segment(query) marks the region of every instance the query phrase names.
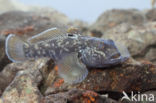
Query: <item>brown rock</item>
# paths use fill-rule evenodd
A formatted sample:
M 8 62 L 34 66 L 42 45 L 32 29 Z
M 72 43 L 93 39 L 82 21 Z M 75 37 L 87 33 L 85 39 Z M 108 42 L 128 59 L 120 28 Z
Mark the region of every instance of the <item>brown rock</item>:
M 29 36 L 37 34 L 47 29 L 54 27 L 64 27 L 62 26 L 64 22 L 62 20 L 62 24 L 58 23 L 58 21 L 61 22 L 61 20 L 58 20 L 54 19 L 55 21 L 50 20 L 53 18 L 51 16 L 47 17 L 48 16 L 42 16 L 38 13 L 34 12 L 30 12 L 14 11 L 9 11 L 11 12 L 7 12 L 0 15 L 0 19 L 1 19 L 0 23 L 2 26 L 0 28 L 0 33 L 6 35 L 7 35 L 11 33 L 17 34 L 18 35 L 22 35 L 27 34 L 27 37 L 29 34 Z
M 19 35 L 23 37 L 24 34 L 26 38 L 27 37 L 30 36 L 35 35 L 46 30 L 50 28 L 57 27 L 63 30 L 65 30 L 72 26 L 74 27 L 78 27 L 83 33 L 84 31 L 84 30 L 87 26 L 87 24 L 82 22 L 83 21 L 76 22 L 78 21 L 73 21 L 73 22 L 68 19 L 65 15 L 61 14 L 54 10 L 43 9 L 39 9 L 41 10 L 35 12 L 33 11 L 26 12 L 20 11 L 12 11 L 1 14 L 0 15 L 0 23 L 1 25 L 0 30 L 0 34 L 7 35 L 12 33 L 13 34 Z
M 56 94 L 52 94 L 45 97 L 42 101 L 44 103 L 52 103 L 50 102 L 54 103 L 52 102 L 61 103 L 117 103 L 117 102 L 111 99 L 104 96 L 102 96 L 98 94 L 95 92 L 87 90 L 83 90 L 73 89 L 74 90 L 70 90 L 66 92 Z
M 89 68 L 89 74 L 87 78 L 81 83 L 73 85 L 70 85 L 66 83 L 64 83 L 63 79 L 58 76 L 57 73 L 57 67 L 56 65 L 54 69 L 50 68 L 54 65 L 52 61 L 47 59 L 39 59 L 41 60 L 31 61 L 26 61 L 28 62 L 17 64 L 19 63 L 13 63 L 7 66 L 3 71 L 6 78 L 2 78 L 3 81 L 11 81 L 7 83 L 3 82 L 1 82 L 0 84 L 5 85 L 4 87 L 7 87 L 3 93 L 1 98 L 4 102 L 20 102 L 24 101 L 29 102 L 41 102 L 45 103 L 57 101 L 58 102 L 64 103 L 69 102 L 79 102 L 81 101 L 85 103 L 86 101 L 90 101 L 91 102 L 95 101 L 98 103 L 104 101 L 109 103 L 110 99 L 104 97 L 94 92 L 97 92 L 112 91 L 121 93 L 124 89 L 125 92 L 136 91 L 142 91 L 154 89 L 156 86 L 156 80 L 155 82 L 156 74 L 156 66 L 155 66 L 150 63 L 145 61 L 141 63 L 136 62 L 131 60 L 127 61 L 121 65 L 103 69 Z M 69 90 L 74 88 L 78 89 L 82 89 L 80 90 L 73 90 L 69 91 Z M 46 94 L 45 98 L 41 93 Z M 4 72 L 4 70 L 7 71 L 13 71 L 11 72 Z M 12 78 L 11 79 L 13 80 L 7 80 L 8 79 Z M 92 91 L 87 91 L 87 90 L 91 90 Z
M 0 71 L 2 71 L 5 66 L 9 63 L 10 63 L 10 61 L 7 57 L 5 53 L 5 36 L 1 35 L 0 36 Z
M 144 63 L 139 63 L 130 59 L 130 60 L 125 63 L 124 64 L 109 68 L 101 69 L 89 69 L 90 71 L 88 76 L 83 82 L 79 84 L 71 85 L 64 83 L 62 79 L 60 78 L 56 78 L 55 82 L 53 82 L 51 86 L 46 90 L 45 94 L 56 93 L 74 88 L 97 91 L 111 91 L 122 92 L 123 90 L 127 92 L 134 91 L 142 91 L 152 89 L 156 87 L 156 66 L 153 65 L 145 61 Z

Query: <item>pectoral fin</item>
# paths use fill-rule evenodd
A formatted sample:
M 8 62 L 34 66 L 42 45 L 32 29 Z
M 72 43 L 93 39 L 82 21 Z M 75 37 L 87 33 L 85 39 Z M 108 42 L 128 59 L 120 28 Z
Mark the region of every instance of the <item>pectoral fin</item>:
M 88 71 L 85 65 L 79 60 L 78 55 L 77 53 L 73 53 L 69 54 L 63 57 L 61 60 L 57 62 L 58 66 L 58 72 L 61 77 L 64 78 L 64 81 L 70 83 L 70 84 L 79 83 L 81 82 L 87 77 Z

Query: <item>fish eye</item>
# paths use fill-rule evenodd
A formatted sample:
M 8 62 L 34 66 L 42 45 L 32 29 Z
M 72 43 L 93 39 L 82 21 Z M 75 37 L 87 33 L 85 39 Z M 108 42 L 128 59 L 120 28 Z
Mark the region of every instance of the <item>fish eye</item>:
M 68 36 L 75 36 L 72 34 L 68 34 Z
M 72 33 L 68 34 L 68 37 L 76 39 L 78 38 L 78 35 L 76 34 L 70 34 Z

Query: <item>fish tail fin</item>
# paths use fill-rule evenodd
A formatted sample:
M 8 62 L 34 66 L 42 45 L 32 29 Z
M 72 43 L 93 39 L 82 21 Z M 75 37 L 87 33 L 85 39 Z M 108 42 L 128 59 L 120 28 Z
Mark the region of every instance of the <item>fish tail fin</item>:
M 17 36 L 13 35 L 15 34 L 10 34 L 6 39 L 5 48 L 6 54 L 10 60 L 14 62 L 19 62 L 27 60 L 26 59 L 24 51 L 23 46 L 27 44 L 28 46 L 29 44 L 25 42 Z

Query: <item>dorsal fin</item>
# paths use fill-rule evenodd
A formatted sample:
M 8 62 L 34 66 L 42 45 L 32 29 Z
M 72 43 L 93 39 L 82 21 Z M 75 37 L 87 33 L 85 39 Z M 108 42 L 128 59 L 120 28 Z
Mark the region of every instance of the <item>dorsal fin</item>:
M 56 37 L 65 35 L 66 32 L 64 31 L 62 31 L 56 28 L 53 28 L 46 30 L 34 36 L 33 36 L 27 40 L 29 41 L 27 42 L 34 43 L 35 43 L 43 41 L 54 38 L 56 38 Z

